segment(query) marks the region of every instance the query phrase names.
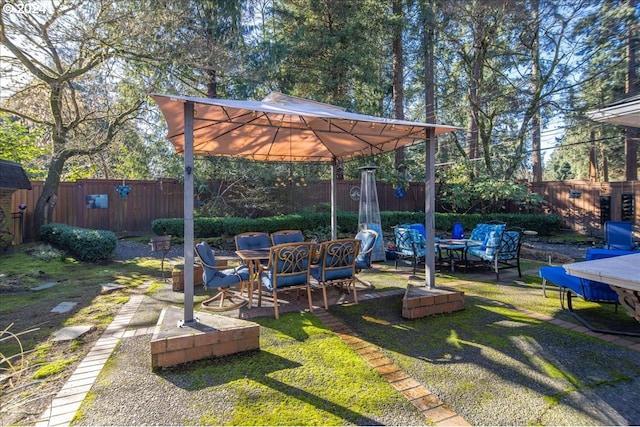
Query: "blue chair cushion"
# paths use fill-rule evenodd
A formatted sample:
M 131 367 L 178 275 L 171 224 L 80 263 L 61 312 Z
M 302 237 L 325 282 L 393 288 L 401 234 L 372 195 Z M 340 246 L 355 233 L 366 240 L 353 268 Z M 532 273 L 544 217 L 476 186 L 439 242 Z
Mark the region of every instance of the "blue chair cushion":
M 375 234 L 367 230 L 362 230 L 354 237 L 361 241 L 360 247 L 360 251 L 356 258 L 356 262 L 355 265 L 358 270 L 370 268 L 371 264 L 371 250 L 375 244 L 377 239 Z
M 485 248 L 485 253 L 487 257 L 493 257 L 497 250 L 500 243 L 501 238 L 502 234 L 502 231 L 496 230 L 490 230 L 483 244 Z
M 203 282 L 209 287 L 213 287 L 220 288 L 229 287 L 238 283 L 249 280 L 249 271 L 248 267 L 243 265 L 239 267 L 222 270 L 218 270 L 212 277 L 208 277 L 207 273 L 203 273 Z
M 304 241 L 304 235 L 300 232 L 291 233 L 283 234 L 276 234 L 278 233 L 273 234 L 273 243 L 276 245 L 290 243 L 296 243 Z
M 415 256 L 419 258 L 426 256 L 426 239 L 421 233 L 420 229 L 424 230 L 424 225 L 420 224 L 415 224 L 411 225 L 402 225 L 396 228 L 396 252 L 408 256 Z M 410 241 L 399 242 L 398 235 L 403 233 L 402 230 L 408 230 Z M 434 253 L 439 253 L 440 249 L 439 244 L 434 244 Z M 416 245 L 412 245 L 413 242 Z M 414 247 L 415 246 L 415 254 L 414 251 Z
M 470 235 L 470 240 L 478 241 L 483 242 L 479 249 L 486 250 L 488 241 L 491 231 L 497 231 L 500 235 L 506 226 L 503 224 L 495 224 L 479 223 L 472 231 Z
M 409 225 L 409 228 L 416 230 L 420 235 L 423 239 L 426 239 L 426 232 L 425 225 L 420 223 L 416 223 Z
M 307 282 L 307 272 L 301 272 L 303 273 L 287 276 L 282 276 L 278 278 L 277 289 L 286 288 L 286 287 L 304 284 Z M 273 289 L 273 271 L 269 270 L 261 274 L 260 280 L 263 287 L 270 291 L 274 290 Z
M 261 234 L 254 236 L 240 236 L 237 243 L 238 245 L 238 250 L 248 250 L 265 249 L 271 247 L 271 240 L 268 234 Z
M 214 267 L 216 265 L 215 256 L 208 243 L 204 241 L 196 245 L 196 251 L 198 256 L 202 260 L 203 266 L 203 273 L 202 277 L 205 287 L 227 288 L 243 281 L 248 281 L 250 276 L 248 267 L 245 264 L 235 268 L 220 270 Z
M 562 288 L 570 289 L 575 294 L 587 301 L 592 301 L 596 302 L 601 301 L 614 302 L 618 302 L 618 296 L 616 292 L 612 290 L 609 286 L 603 283 L 579 278 L 574 276 L 568 275 L 562 266 L 549 266 L 540 268 L 539 275 L 543 278 L 554 283 Z
M 559 286 L 571 289 L 575 293 L 582 296 L 582 283 L 580 278 L 568 275 L 562 266 L 546 266 L 539 269 L 539 276 Z
M 335 269 L 330 270 L 326 273 L 325 278 L 327 280 L 331 280 L 348 279 L 352 277 L 352 267 L 346 267 L 345 268 Z M 311 267 L 311 274 L 315 279 L 319 281 L 322 279 L 323 271 L 323 265 Z

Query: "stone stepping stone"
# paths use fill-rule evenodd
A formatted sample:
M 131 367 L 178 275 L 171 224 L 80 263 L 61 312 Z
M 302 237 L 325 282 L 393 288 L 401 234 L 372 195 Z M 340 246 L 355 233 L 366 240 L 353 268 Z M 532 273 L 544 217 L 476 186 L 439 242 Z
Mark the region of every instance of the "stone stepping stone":
M 77 302 L 62 302 L 55 307 L 50 311 L 53 313 L 62 313 L 70 311 L 76 304 L 77 306 Z
M 49 282 L 30 289 L 33 291 L 38 291 L 50 288 L 58 284 L 57 282 Z
M 113 283 L 106 283 L 101 285 L 101 293 L 104 294 L 112 293 L 113 292 L 124 288 L 124 286 Z
M 52 340 L 55 341 L 67 341 L 72 340 L 78 338 L 87 333 L 95 330 L 95 327 L 91 325 L 77 325 L 79 326 L 66 327 L 54 333 Z

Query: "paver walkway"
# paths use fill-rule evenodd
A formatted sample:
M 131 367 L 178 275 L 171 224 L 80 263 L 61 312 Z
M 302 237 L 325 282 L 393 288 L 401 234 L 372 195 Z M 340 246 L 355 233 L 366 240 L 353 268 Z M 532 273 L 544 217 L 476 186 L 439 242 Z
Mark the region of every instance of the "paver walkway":
M 135 329 L 126 331 L 127 327 L 143 300 L 143 295 L 133 295 L 129 301 L 124 305 L 116 317 L 54 398 L 48 408 L 41 416 L 36 426 L 68 426 L 72 421 L 81 404 L 116 346 L 120 338 L 151 334 L 155 331 L 155 326 Z M 350 347 L 359 354 L 364 360 L 425 415 L 428 421 L 436 425 L 470 425 L 466 420 L 457 414 L 423 385 L 395 365 L 392 360 L 385 356 L 380 348 L 360 338 L 354 331 L 321 307 L 314 306 L 314 314 Z M 640 352 L 640 343 L 636 343 L 619 336 L 596 333 L 582 326 L 523 309 L 516 309 L 528 316 L 606 340 Z M 358 299 L 362 302 L 372 299 L 403 295 L 404 289 L 385 292 L 361 292 Z M 473 278 L 447 284 L 452 287 L 456 284 L 472 282 Z M 467 293 L 466 296 L 481 298 Z
M 133 295 L 130 299 L 121 309 L 119 313 L 97 341 L 94 346 L 80 363 L 64 385 L 41 416 L 35 426 L 66 426 L 70 424 L 84 399 L 107 361 L 120 338 L 125 336 L 126 329 L 141 303 L 143 299 L 143 295 Z M 150 331 L 140 331 L 146 333 L 153 333 L 153 327 Z

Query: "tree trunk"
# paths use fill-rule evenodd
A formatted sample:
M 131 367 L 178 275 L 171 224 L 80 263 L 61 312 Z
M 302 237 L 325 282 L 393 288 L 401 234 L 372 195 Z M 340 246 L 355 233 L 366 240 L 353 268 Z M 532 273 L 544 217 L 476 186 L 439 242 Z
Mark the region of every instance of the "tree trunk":
M 34 214 L 34 218 L 36 238 L 39 239 L 40 235 L 40 226 L 53 222 L 53 210 L 56 204 L 59 185 L 65 161 L 67 160 L 66 156 L 57 156 L 53 158 L 48 170 L 47 177 L 43 186 L 43 190 L 36 203 Z
M 425 98 L 425 121 L 428 123 L 435 123 L 436 119 L 435 100 L 435 87 L 434 60 L 435 38 L 434 32 L 435 18 L 432 4 L 429 2 L 423 13 L 425 14 L 424 19 L 424 76 Z
M 217 98 L 217 84 L 216 77 L 217 79 L 217 74 L 215 69 L 208 69 L 207 72 L 208 79 L 207 84 L 207 97 L 210 98 Z
M 539 103 L 536 103 L 535 111 L 532 120 L 532 178 L 533 182 L 542 182 L 542 177 L 541 139 L 540 109 Z M 534 25 L 532 47 L 532 73 L 533 93 L 540 93 L 541 89 L 541 82 L 539 66 L 539 0 L 533 0 L 532 3 Z
M 636 73 L 637 30 L 637 22 L 629 22 L 627 30 L 627 58 L 626 93 L 627 97 L 633 96 L 637 94 L 637 90 L 638 78 Z M 640 135 L 637 128 L 627 127 L 625 131 L 625 173 L 627 181 L 637 180 L 637 170 L 638 166 L 637 155 L 637 139 Z M 633 12 L 635 10 L 636 0 L 628 0 L 628 5 Z
M 397 23 L 394 26 L 394 30 L 392 46 L 393 54 L 393 92 L 394 114 L 396 119 L 404 120 L 404 111 L 403 107 L 404 97 L 403 85 L 404 81 L 403 68 L 404 66 L 402 37 L 403 29 L 401 24 Z M 395 169 L 403 176 L 405 172 L 405 152 L 404 147 L 395 150 Z M 394 17 L 399 23 L 403 13 L 403 0 L 393 0 L 392 5 L 392 12 Z
M 591 140 L 589 151 L 589 178 L 591 182 L 597 182 L 597 164 L 596 155 L 595 132 L 591 130 L 590 135 L 590 142 Z
M 479 156 L 479 137 L 478 114 L 480 107 L 480 102 L 478 88 L 482 78 L 483 54 L 482 49 L 483 29 L 481 23 L 476 22 L 474 26 L 474 37 L 472 61 L 472 77 L 469 86 L 468 94 L 470 106 L 469 111 L 469 116 L 467 133 L 468 147 L 468 154 L 470 159 L 477 159 Z M 490 164 L 486 166 L 490 167 Z

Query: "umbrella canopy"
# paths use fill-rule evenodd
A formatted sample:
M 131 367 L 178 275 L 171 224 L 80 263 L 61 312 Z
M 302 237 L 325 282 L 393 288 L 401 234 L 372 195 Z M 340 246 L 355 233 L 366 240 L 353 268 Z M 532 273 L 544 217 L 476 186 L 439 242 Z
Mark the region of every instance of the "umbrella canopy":
M 426 130 L 433 127 L 436 135 L 458 129 L 454 127 L 389 119 L 347 112 L 338 107 L 272 92 L 264 101 L 242 101 L 153 94 L 151 96 L 158 104 L 168 124 L 168 138 L 181 155 L 184 151 L 185 138 L 184 119 L 184 102 L 194 103 L 193 149 L 195 155 L 208 155 L 242 157 L 263 161 L 332 162 L 366 154 L 376 154 L 390 151 L 426 139 Z
M 156 94 L 150 95 L 158 104 L 168 125 L 168 138 L 177 152 L 185 157 L 184 192 L 184 253 L 185 265 L 193 265 L 194 259 L 193 156 L 200 155 L 242 157 L 264 161 L 332 162 L 332 238 L 336 239 L 335 172 L 336 161 L 366 154 L 384 153 L 427 139 L 426 160 L 426 188 L 425 219 L 426 229 L 431 231 L 427 237 L 427 250 L 425 268 L 427 286 L 432 286 L 434 279 L 434 157 L 433 136 L 459 129 L 455 127 L 382 118 L 347 112 L 338 107 L 275 93 L 260 101 L 241 101 Z M 185 269 L 184 282 L 184 323 L 193 323 L 193 269 Z
M 606 123 L 631 127 L 640 128 L 640 95 L 638 96 L 630 97 L 609 105 L 604 108 L 592 111 L 586 113 L 589 118 L 595 121 Z

